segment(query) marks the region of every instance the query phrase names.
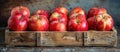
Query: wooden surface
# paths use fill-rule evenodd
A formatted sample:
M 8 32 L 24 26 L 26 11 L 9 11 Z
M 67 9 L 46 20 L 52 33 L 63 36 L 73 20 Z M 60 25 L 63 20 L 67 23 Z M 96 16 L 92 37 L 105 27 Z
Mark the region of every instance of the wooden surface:
M 87 46 L 110 46 L 117 47 L 117 32 L 115 28 L 114 27 L 112 31 L 87 31 L 84 35 L 84 45 Z
M 39 43 L 37 43 L 38 45 L 36 46 L 83 46 L 83 32 L 41 32 L 40 34 L 39 32 L 39 36 L 40 38 L 36 39 L 40 41 L 36 41 Z
M 15 48 L 0 48 L 1 50 L 0 51 L 3 52 L 120 52 L 120 49 L 116 48 L 112 48 L 98 47 L 30 47 L 32 48 L 26 47 L 17 47 Z
M 35 33 L 33 32 L 29 32 L 25 31 L 25 32 L 16 31 L 12 31 L 6 30 L 5 35 L 5 42 L 7 45 L 7 47 L 16 46 L 36 46 L 36 45 L 37 38 L 35 37 L 37 37 Z

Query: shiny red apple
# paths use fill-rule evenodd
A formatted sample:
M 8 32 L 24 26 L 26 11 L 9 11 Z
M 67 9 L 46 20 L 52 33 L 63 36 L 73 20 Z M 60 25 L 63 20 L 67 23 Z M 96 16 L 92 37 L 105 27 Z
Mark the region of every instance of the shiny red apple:
M 75 7 L 70 13 L 70 17 L 73 16 L 77 16 L 81 14 L 82 15 L 86 18 L 86 14 L 84 10 L 82 9 L 84 8 L 79 7 Z
M 17 14 L 15 15 L 10 17 L 8 21 L 8 28 L 13 31 L 22 31 L 26 30 L 28 22 L 28 21 L 27 17 L 26 17 L 21 14 Z
M 98 15 L 98 14 L 107 13 L 107 10 L 105 8 L 101 7 L 92 7 L 88 12 L 88 18 L 91 17 Z
M 28 29 L 34 31 L 47 31 L 49 27 L 49 22 L 47 18 L 43 15 L 36 14 L 36 15 L 31 16 L 31 17 L 28 24 Z
M 69 20 L 76 18 L 80 18 L 82 20 L 86 20 L 86 17 L 83 15 L 82 14 L 76 15 L 72 14 L 75 16 L 71 16 L 70 15 Z
M 67 24 L 67 22 L 68 20 L 66 15 L 62 13 L 58 12 L 53 12 L 55 13 L 51 13 L 53 14 L 51 15 L 49 20 L 50 22 L 55 21 L 59 21 L 63 22 Z
M 74 18 L 70 20 L 69 19 L 68 26 L 68 30 L 71 31 L 87 31 L 88 29 L 88 24 L 86 20 L 82 20 L 79 18 Z
M 50 23 L 50 31 L 66 31 L 67 30 L 66 25 L 65 23 L 58 21 L 54 21 Z
M 35 14 L 43 15 L 46 16 L 49 20 L 49 12 L 46 10 L 38 10 L 33 13 Z
M 68 9 L 64 7 L 57 7 L 53 9 L 52 12 L 52 13 L 55 12 L 59 12 L 63 13 L 67 15 L 68 13 Z
M 112 30 L 114 23 L 114 22 L 112 18 L 109 14 L 105 13 L 106 14 L 100 14 L 90 18 L 88 18 L 89 29 L 92 30 L 97 30 L 104 31 L 108 31 Z
M 28 7 L 24 6 L 16 6 L 18 7 L 14 7 L 11 11 L 11 16 L 13 16 L 17 14 L 21 14 L 26 17 L 30 17 L 30 12 Z

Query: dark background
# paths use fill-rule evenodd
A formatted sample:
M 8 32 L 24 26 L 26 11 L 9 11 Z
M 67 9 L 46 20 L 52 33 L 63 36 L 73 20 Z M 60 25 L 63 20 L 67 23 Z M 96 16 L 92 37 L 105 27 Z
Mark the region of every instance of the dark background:
M 106 8 L 109 14 L 113 17 L 115 24 L 115 26 L 118 32 L 118 37 L 120 37 L 120 0 L 0 0 L 0 44 L 4 44 L 5 30 L 7 26 L 7 21 L 10 16 L 11 9 L 14 7 L 22 5 L 26 6 L 30 9 L 31 13 L 31 14 L 36 10 L 41 9 L 45 9 L 49 11 L 50 11 L 54 8 L 59 6 L 63 6 L 66 7 L 70 12 L 74 7 L 78 6 L 82 7 L 87 13 L 89 9 L 94 6 L 101 7 L 102 7 Z M 118 46 L 120 49 L 120 38 L 118 38 Z

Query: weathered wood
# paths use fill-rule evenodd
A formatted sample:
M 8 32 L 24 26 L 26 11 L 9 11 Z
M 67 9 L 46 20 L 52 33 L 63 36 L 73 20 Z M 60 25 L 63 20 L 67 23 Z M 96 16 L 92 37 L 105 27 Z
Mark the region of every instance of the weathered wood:
M 1 47 L 0 52 L 120 52 L 120 49 L 118 48 L 113 48 L 99 47 L 89 47 L 85 48 L 77 47 L 49 47 L 51 48 L 45 47 L 47 48 L 43 47 L 42 48 L 40 47 L 30 47 L 32 48 L 24 47 L 17 47 L 13 48 L 2 48 Z
M 9 52 L 40 52 L 41 49 L 39 48 L 34 48 L 36 47 L 32 48 L 20 47 L 16 48 L 10 48 L 6 51 Z
M 117 33 L 116 29 L 112 28 L 114 29 L 111 31 L 87 31 L 83 32 L 73 31 L 74 32 L 70 31 L 62 32 L 53 31 L 49 31 L 45 32 L 47 31 L 42 31 L 42 32 L 40 31 L 36 31 L 38 32 L 34 31 L 12 31 L 6 30 L 5 39 L 6 43 L 8 47 L 15 46 L 84 46 L 82 45 L 87 46 L 109 46 L 116 47 L 117 45 Z
M 35 32 L 21 31 L 12 31 L 6 30 L 5 35 L 5 41 L 7 45 L 7 47 L 16 46 L 36 46 L 36 40 L 37 42 L 36 38 L 37 40 L 36 36 L 37 37 L 35 33 Z
M 84 46 L 109 46 L 116 47 L 117 45 L 117 32 L 115 28 L 114 27 L 112 31 L 87 31 L 84 35 Z
M 83 32 L 41 32 L 37 34 L 38 36 L 37 41 L 38 39 L 37 43 L 37 46 L 83 46 Z

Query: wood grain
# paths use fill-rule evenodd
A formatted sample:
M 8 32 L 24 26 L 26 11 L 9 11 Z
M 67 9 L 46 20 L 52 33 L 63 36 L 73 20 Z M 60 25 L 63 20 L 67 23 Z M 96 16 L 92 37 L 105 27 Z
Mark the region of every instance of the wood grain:
M 117 45 L 117 32 L 114 28 L 113 31 L 87 31 L 84 35 L 84 45 L 87 46 L 111 46 L 116 47 Z
M 83 32 L 42 32 L 37 34 L 41 35 L 40 36 L 40 38 L 36 39 L 40 41 L 37 41 L 37 46 L 83 46 Z
M 16 46 L 36 46 L 36 40 L 37 42 L 36 38 L 37 40 L 36 35 L 34 32 L 30 32 L 24 31 L 25 32 L 21 31 L 8 31 L 8 29 L 5 33 L 5 41 L 7 45 L 7 47 Z
M 49 47 L 51 48 L 45 47 L 40 48 L 42 47 L 16 47 L 14 48 L 0 48 L 0 52 L 120 52 L 120 49 L 118 48 L 113 48 L 99 47 L 86 47 L 88 48 L 84 47 L 85 48 L 79 47 Z

